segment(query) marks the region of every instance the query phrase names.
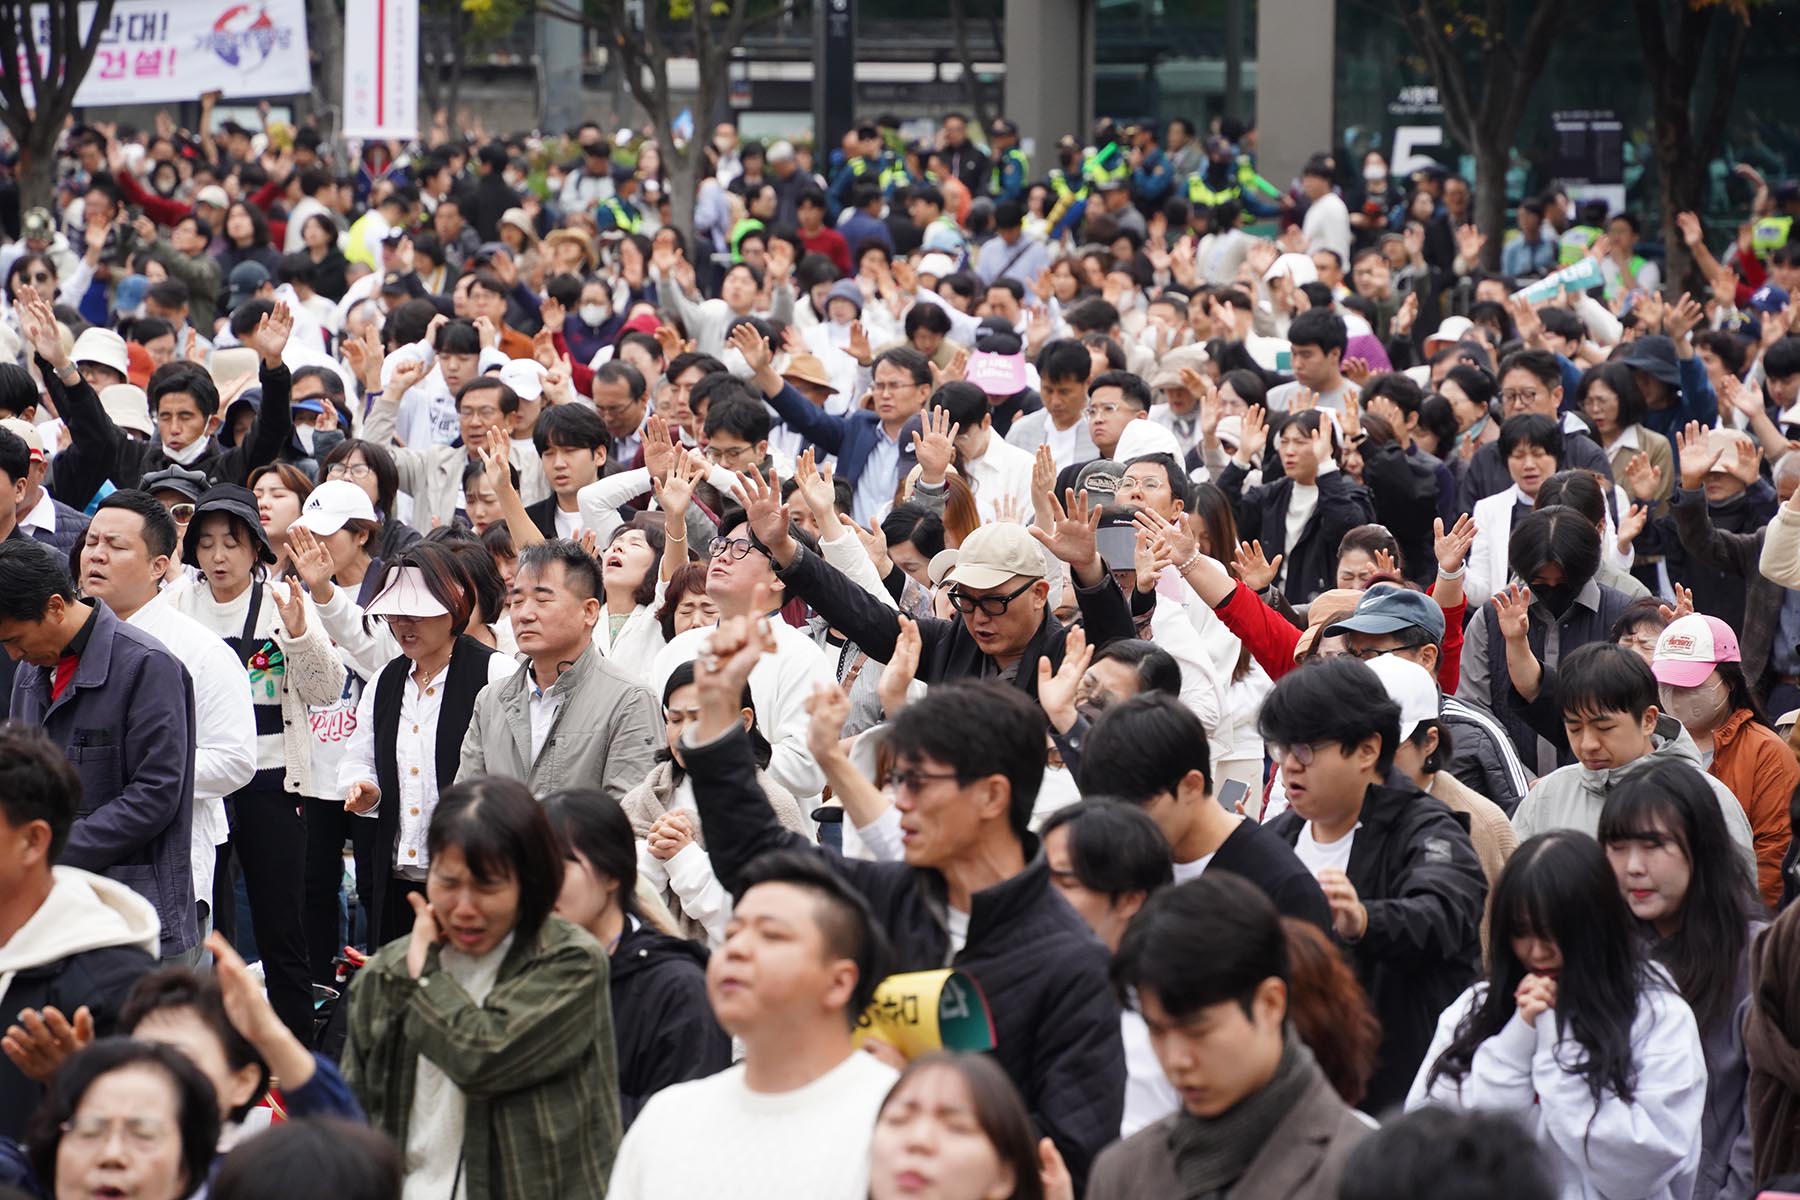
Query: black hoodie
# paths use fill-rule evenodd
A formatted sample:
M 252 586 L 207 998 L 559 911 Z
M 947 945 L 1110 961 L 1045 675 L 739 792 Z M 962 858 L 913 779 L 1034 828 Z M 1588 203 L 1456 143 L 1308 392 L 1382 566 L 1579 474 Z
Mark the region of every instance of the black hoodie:
M 662 934 L 639 922 L 627 927 L 611 956 L 610 991 L 617 1046 L 617 1068 L 623 1125 L 627 1129 L 650 1097 L 669 1085 L 714 1074 L 731 1064 L 731 1041 L 712 1016 L 705 983 L 706 947 L 699 943 Z

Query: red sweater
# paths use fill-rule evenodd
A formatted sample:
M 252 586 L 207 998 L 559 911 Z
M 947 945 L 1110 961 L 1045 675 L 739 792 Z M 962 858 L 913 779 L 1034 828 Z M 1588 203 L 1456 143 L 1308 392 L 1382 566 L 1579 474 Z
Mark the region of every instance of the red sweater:
M 1240 581 L 1232 594 L 1214 610 L 1224 625 L 1239 638 L 1272 679 L 1278 680 L 1295 667 L 1294 654 L 1302 632 L 1259 599 L 1255 593 Z M 1446 632 L 1439 656 L 1438 681 L 1444 694 L 1454 694 L 1460 677 L 1460 655 L 1463 643 L 1463 624 L 1467 604 L 1461 604 L 1445 612 Z
M 841 274 L 847 278 L 853 273 L 848 243 L 842 234 L 826 226 L 817 233 L 809 236 L 804 230 L 799 231 L 799 239 L 807 252 L 822 254 L 830 258 Z

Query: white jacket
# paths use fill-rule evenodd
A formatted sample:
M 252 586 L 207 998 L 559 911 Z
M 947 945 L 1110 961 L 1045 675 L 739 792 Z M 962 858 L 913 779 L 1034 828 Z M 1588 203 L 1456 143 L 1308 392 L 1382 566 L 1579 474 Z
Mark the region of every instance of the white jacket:
M 52 867 L 53 882 L 50 894 L 26 922 L 0 948 L 0 999 L 4 999 L 17 973 L 96 949 L 120 946 L 136 946 L 154 958 L 160 954 L 160 923 L 153 905 L 129 887 L 105 877 L 69 867 Z
M 1561 1173 L 1564 1200 L 1631 1198 L 1635 1200 L 1686 1200 L 1692 1193 L 1701 1160 L 1701 1128 L 1708 1076 L 1697 1026 L 1690 1008 L 1656 967 L 1661 983 L 1645 990 L 1630 1034 L 1637 1081 L 1629 1104 L 1610 1092 L 1596 1105 L 1585 1079 L 1564 1067 L 1582 1052 L 1570 1039 L 1565 1045 L 1549 1012 L 1529 1025 L 1516 1014 L 1500 1032 L 1476 1049 L 1468 1076 L 1458 1083 L 1445 1076 L 1426 1086 L 1432 1067 L 1450 1043 L 1461 1020 L 1485 996 L 1486 982 L 1475 983 L 1444 1011 L 1404 1107 L 1410 1111 L 1432 1103 L 1454 1109 L 1480 1109 L 1506 1112 L 1520 1119 Z
M 1464 585 L 1465 600 L 1473 611 L 1509 582 L 1511 577 L 1508 553 L 1513 524 L 1512 512 L 1515 505 L 1531 503 L 1514 484 L 1504 491 L 1478 500 L 1471 515 L 1478 531 L 1467 560 L 1468 570 Z M 1617 528 L 1609 506 L 1602 536 L 1602 562 L 1611 564 L 1628 572 L 1635 561 L 1635 551 L 1619 552 Z M 1622 511 L 1630 511 L 1630 501 L 1615 484 L 1612 504 Z

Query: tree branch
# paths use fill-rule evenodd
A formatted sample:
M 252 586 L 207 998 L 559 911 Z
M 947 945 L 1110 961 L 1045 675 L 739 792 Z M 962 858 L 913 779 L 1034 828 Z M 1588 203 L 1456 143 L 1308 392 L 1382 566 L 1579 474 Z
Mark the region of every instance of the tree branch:
M 1474 146 L 1476 129 L 1462 70 L 1449 39 L 1429 0 L 1419 0 L 1416 6 L 1405 0 L 1399 0 L 1398 9 L 1401 20 L 1414 42 L 1425 56 L 1432 75 L 1437 84 L 1439 98 L 1452 138 L 1466 145 Z
M 1750 31 L 1750 20 L 1747 11 L 1741 18 L 1732 21 L 1717 59 L 1714 91 L 1707 114 L 1698 124 L 1694 142 L 1699 161 L 1708 162 L 1715 156 L 1723 136 L 1738 82 L 1737 76 Z
M 1494 131 L 1495 135 L 1510 141 L 1521 121 L 1533 85 L 1545 68 L 1557 32 L 1568 30 L 1567 15 L 1562 0 L 1538 0 L 1525 31 L 1499 114 L 1502 125 Z

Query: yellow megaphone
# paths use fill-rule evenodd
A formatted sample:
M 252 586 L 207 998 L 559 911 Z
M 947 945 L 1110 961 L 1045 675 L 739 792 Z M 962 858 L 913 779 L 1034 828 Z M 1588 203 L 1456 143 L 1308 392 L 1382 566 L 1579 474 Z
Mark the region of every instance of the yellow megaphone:
M 972 978 L 954 968 L 895 974 L 882 980 L 853 1032 L 853 1042 L 858 1046 L 873 1038 L 894 1047 L 908 1060 L 939 1049 L 976 1052 L 991 1050 L 996 1042 L 993 1027 L 982 992 Z

